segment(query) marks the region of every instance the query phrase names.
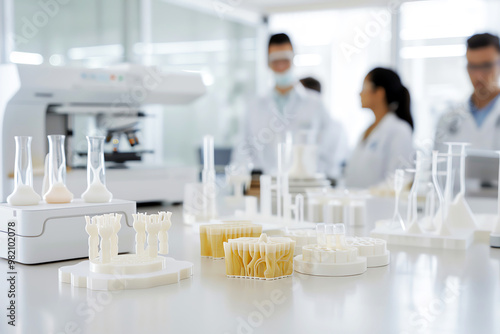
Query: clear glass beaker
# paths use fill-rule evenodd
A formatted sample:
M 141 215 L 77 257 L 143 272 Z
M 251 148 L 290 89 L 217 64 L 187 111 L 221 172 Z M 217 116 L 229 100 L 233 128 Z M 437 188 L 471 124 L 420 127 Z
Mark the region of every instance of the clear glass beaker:
M 16 149 L 15 166 L 15 187 L 21 186 L 23 185 L 33 187 L 33 171 L 32 167 L 31 146 L 32 137 L 28 136 L 15 136 Z
M 104 149 L 103 151 L 105 137 L 101 136 L 92 137 L 87 135 L 88 148 L 87 165 L 87 180 L 89 185 L 95 182 L 99 182 L 105 185 L 105 172 Z
M 16 149 L 15 162 L 15 171 L 14 178 L 15 184 L 13 193 L 7 198 L 7 202 L 11 205 L 37 205 L 41 199 L 39 195 L 33 190 L 33 175 L 31 151 L 31 145 L 32 137 L 28 136 L 15 136 Z
M 65 137 L 64 135 L 48 135 L 49 147 L 49 185 L 50 187 L 57 183 L 61 183 L 65 185 L 66 181 L 66 162 L 64 145 Z
M 87 164 L 87 178 L 88 186 L 86 191 L 82 194 L 82 198 L 85 202 L 98 203 L 108 202 L 112 200 L 112 195 L 106 187 L 105 174 L 104 145 L 105 136 L 87 136 L 88 147 Z
M 65 135 L 48 135 L 49 147 L 49 164 L 48 168 L 49 180 L 49 189 L 44 196 L 44 200 L 48 203 L 68 203 L 72 201 L 74 195 L 66 188 L 66 162 L 64 145 Z

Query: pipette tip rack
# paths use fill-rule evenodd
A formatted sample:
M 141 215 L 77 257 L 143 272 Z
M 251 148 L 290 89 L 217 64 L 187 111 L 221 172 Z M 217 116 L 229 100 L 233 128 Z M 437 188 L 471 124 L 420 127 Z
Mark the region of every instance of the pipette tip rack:
M 365 237 L 345 237 L 345 226 L 342 224 L 318 224 L 316 230 L 317 244 L 306 245 L 302 247 L 302 254 L 295 257 L 294 261 L 295 271 L 300 273 L 318 276 L 349 276 L 362 274 L 369 268 L 384 266 L 388 265 L 390 261 L 390 253 L 387 249 L 387 244 L 384 240 Z

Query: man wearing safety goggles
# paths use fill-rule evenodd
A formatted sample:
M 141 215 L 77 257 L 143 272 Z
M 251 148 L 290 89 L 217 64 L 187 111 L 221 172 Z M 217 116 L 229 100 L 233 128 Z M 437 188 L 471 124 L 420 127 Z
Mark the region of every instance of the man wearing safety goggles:
M 347 139 L 342 126 L 337 122 L 333 120 L 321 101 L 319 94 L 312 90 L 304 88 L 293 74 L 294 49 L 289 38 L 286 34 L 277 34 L 270 37 L 268 48 L 268 65 L 273 74 L 274 86 L 269 94 L 252 100 L 249 104 L 244 121 L 244 138 L 236 152 L 245 159 L 250 162 L 254 169 L 262 171 L 267 174 L 275 174 L 277 170 L 277 144 L 291 139 L 294 144 L 316 145 L 316 160 L 317 172 L 323 173 L 330 178 L 336 178 L 340 175 L 341 165 L 344 161 L 347 151 Z
M 500 71 L 500 46 L 499 37 L 488 33 L 473 35 L 467 41 L 467 71 L 474 90 L 470 98 L 463 104 L 451 112 L 443 116 L 438 124 L 435 140 L 437 147 L 441 148 L 444 142 L 454 141 L 471 143 L 473 149 L 481 149 L 496 150 L 500 149 L 500 89 L 499 85 Z

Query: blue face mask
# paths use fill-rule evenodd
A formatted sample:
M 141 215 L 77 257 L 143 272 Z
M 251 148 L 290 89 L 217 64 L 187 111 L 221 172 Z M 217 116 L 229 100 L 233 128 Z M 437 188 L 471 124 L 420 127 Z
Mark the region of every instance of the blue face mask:
M 274 75 L 276 86 L 281 87 L 289 87 L 293 85 L 295 80 L 292 69 L 288 69 L 287 71 L 279 73 L 275 72 L 274 71 Z

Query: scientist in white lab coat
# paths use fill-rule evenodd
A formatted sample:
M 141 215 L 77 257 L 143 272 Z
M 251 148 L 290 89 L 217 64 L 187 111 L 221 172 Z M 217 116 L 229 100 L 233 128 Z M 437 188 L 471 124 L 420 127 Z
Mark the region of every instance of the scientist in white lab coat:
M 410 96 L 408 91 L 403 85 L 398 74 L 389 69 L 381 68 L 376 68 L 369 72 L 364 81 L 362 90 L 360 94 L 362 107 L 371 109 L 375 117 L 374 123 L 364 132 L 347 164 L 345 171 L 345 186 L 353 188 L 366 188 L 375 186 L 385 181 L 393 175 L 396 169 L 407 167 L 414 160 L 413 140 L 412 142 L 413 122 L 410 110 Z
M 450 112 L 441 117 L 438 123 L 435 138 L 435 148 L 442 150 L 444 142 L 455 141 L 472 143 L 472 149 L 500 150 L 500 89 L 499 85 L 500 71 L 500 46 L 499 37 L 486 33 L 474 35 L 467 40 L 467 69 L 471 83 L 474 89 L 472 95 L 463 103 Z
M 318 93 L 304 87 L 295 77 L 293 71 L 294 50 L 289 37 L 285 34 L 277 34 L 270 37 L 268 48 L 268 64 L 274 75 L 275 87 L 265 96 L 256 98 L 249 103 L 244 119 L 243 130 L 243 138 L 234 150 L 233 163 L 245 163 L 252 166 L 254 170 L 260 170 L 267 174 L 275 174 L 277 170 L 277 144 L 285 141 L 287 133 L 291 134 L 294 141 L 300 134 L 308 133 L 309 144 L 317 145 L 317 165 L 318 171 L 326 174 L 328 178 L 336 178 L 340 176 L 341 166 L 344 162 L 347 149 L 347 141 L 344 129 L 340 124 L 332 119 L 322 102 Z

